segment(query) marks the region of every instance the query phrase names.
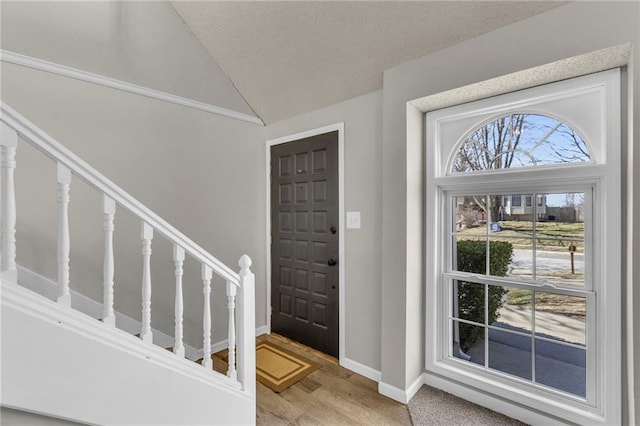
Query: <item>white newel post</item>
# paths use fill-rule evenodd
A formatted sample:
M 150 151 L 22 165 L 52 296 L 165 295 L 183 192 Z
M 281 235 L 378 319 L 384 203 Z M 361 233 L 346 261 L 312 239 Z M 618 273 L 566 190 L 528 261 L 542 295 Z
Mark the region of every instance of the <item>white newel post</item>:
M 59 162 L 57 164 L 57 187 L 58 221 L 57 253 L 58 265 L 58 277 L 59 295 L 56 301 L 66 306 L 71 306 L 71 299 L 69 281 L 69 274 L 70 268 L 69 264 L 70 246 L 69 221 L 69 213 L 68 209 L 70 198 L 71 170 Z
M 15 192 L 14 173 L 16 166 L 15 156 L 17 147 L 17 132 L 2 122 L 0 145 L 0 162 L 2 182 L 1 193 L 1 216 L 0 220 L 1 238 L 1 252 L 0 271 L 1 277 L 16 285 L 17 283 L 16 254 L 16 240 L 15 236 L 16 228 L 16 205 Z
M 142 289 L 142 326 L 140 336 L 143 341 L 147 343 L 153 343 L 153 338 L 151 328 L 151 278 L 150 267 L 151 243 L 153 236 L 153 228 L 143 221 L 141 232 L 143 264 Z
M 185 250 L 176 244 L 174 244 L 173 251 L 173 257 L 175 268 L 175 277 L 176 281 L 175 296 L 175 339 L 173 351 L 177 356 L 184 357 L 185 355 L 185 348 L 183 342 L 183 288 L 182 284 L 183 272 L 183 265 L 185 257 Z
M 211 357 L 211 317 L 210 300 L 211 288 L 212 270 L 209 266 L 202 264 L 203 298 L 204 298 L 203 319 L 203 363 L 202 365 L 208 369 L 212 369 L 213 365 Z
M 113 245 L 114 219 L 116 211 L 116 204 L 114 200 L 103 194 L 103 216 L 104 242 L 103 284 L 103 315 L 102 322 L 111 326 L 115 326 L 114 299 L 114 258 Z
M 255 365 L 256 361 L 255 346 L 255 277 L 250 268 L 252 262 L 248 255 L 244 255 L 239 259 L 240 273 L 240 294 L 237 305 L 237 317 L 239 320 L 238 339 L 237 343 L 238 351 L 238 378 L 247 393 L 251 395 L 255 395 L 256 388 Z
M 226 285 L 226 289 L 228 301 L 228 367 L 227 376 L 233 380 L 237 380 L 237 374 L 235 362 L 236 348 L 235 312 L 235 303 L 237 288 L 234 283 L 227 281 Z

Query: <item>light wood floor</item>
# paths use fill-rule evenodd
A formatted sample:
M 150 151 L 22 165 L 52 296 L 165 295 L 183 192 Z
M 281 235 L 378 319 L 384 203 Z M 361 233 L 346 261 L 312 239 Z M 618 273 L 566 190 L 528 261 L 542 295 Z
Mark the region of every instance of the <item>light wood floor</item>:
M 277 335 L 264 335 L 257 338 L 258 342 L 268 340 L 291 351 L 299 353 L 323 366 L 281 393 L 275 393 L 258 382 L 257 387 L 257 425 L 412 425 L 406 406 L 377 393 L 377 383 L 339 366 L 336 359 Z

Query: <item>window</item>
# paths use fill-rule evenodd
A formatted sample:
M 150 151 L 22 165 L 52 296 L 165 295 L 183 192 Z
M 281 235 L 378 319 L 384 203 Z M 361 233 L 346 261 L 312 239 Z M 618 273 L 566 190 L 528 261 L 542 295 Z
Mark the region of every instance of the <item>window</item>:
M 452 165 L 452 172 L 468 172 L 484 170 L 494 170 L 545 165 L 560 165 L 568 163 L 589 162 L 590 158 L 586 144 L 575 130 L 565 123 L 557 119 L 548 116 L 521 112 L 503 116 L 476 129 L 472 133 L 463 143 L 458 152 Z
M 583 398 L 587 395 L 587 363 L 590 346 L 587 341 L 587 313 L 594 296 L 590 283 L 585 283 L 585 252 L 591 252 L 590 248 L 585 246 L 585 228 L 592 228 L 590 211 L 585 225 L 584 216 L 575 214 L 576 206 L 568 204 L 567 200 L 576 199 L 584 206 L 585 195 L 590 205 L 592 188 L 586 193 L 544 193 L 548 200 L 553 200 L 562 216 L 555 223 L 534 221 L 535 214 L 522 220 L 502 222 L 500 230 L 494 230 L 477 221 L 466 226 L 452 228 L 450 240 L 450 262 L 443 274 L 451 298 L 450 327 L 451 344 L 449 348 L 451 356 L 487 369 L 526 381 L 533 386 L 541 386 Z M 474 199 L 491 217 L 498 209 L 501 196 L 490 193 L 448 197 L 451 206 L 456 205 L 460 199 Z M 461 215 L 454 209 L 449 209 L 455 221 L 462 220 Z
M 615 218 L 620 210 L 619 176 L 620 152 L 619 126 L 619 74 L 615 70 L 450 108 L 427 114 L 426 169 L 427 312 L 427 372 L 489 392 L 517 404 L 516 409 L 523 406 L 577 423 L 620 423 L 620 357 L 620 264 L 620 227 Z

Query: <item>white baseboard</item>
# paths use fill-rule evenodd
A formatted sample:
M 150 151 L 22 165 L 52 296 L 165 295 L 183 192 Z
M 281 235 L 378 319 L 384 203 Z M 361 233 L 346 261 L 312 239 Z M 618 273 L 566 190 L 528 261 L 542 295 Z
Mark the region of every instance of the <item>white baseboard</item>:
M 425 376 L 421 375 L 410 385 L 406 392 L 407 396 L 407 403 L 409 402 L 422 386 L 424 383 L 424 377 Z
M 358 362 L 351 359 L 345 357 L 344 359 L 339 362 L 341 366 L 354 372 L 370 379 L 377 382 L 381 382 L 381 372 Z
M 378 382 L 378 391 L 380 394 L 390 398 L 401 403 L 406 404 L 408 401 L 406 393 L 404 390 L 398 388 L 383 382 Z
M 406 390 L 403 390 L 383 382 L 380 382 L 378 386 L 378 392 L 383 395 L 402 403 L 406 405 L 417 392 L 424 383 L 424 375 L 420 375 Z
M 51 300 L 55 301 L 58 294 L 58 284 L 50 279 L 18 265 L 18 281 L 21 286 L 39 294 Z M 74 309 L 98 320 L 102 317 L 104 305 L 71 289 L 71 304 Z M 140 332 L 141 328 L 141 322 L 121 313 L 115 312 L 117 328 L 134 335 Z M 155 329 L 152 329 L 154 345 L 165 347 L 173 347 L 175 338 Z M 185 344 L 185 358 L 196 361 L 199 353 L 202 357 L 202 351 Z
M 228 348 L 228 339 L 216 342 L 211 345 L 211 352 L 212 354 Z M 267 326 L 261 326 L 256 328 L 256 337 L 267 333 Z M 197 359 L 203 358 L 203 349 L 199 349 L 197 352 Z

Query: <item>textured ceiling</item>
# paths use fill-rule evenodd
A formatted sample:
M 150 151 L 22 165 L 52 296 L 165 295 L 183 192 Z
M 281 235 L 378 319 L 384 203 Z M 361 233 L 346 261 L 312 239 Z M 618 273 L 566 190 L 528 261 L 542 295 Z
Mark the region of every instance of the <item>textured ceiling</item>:
M 382 72 L 399 64 L 561 5 L 561 2 L 523 1 L 435 1 L 413 2 L 394 1 L 386 2 L 269 2 L 173 1 L 173 6 L 258 115 L 268 124 L 382 88 Z

